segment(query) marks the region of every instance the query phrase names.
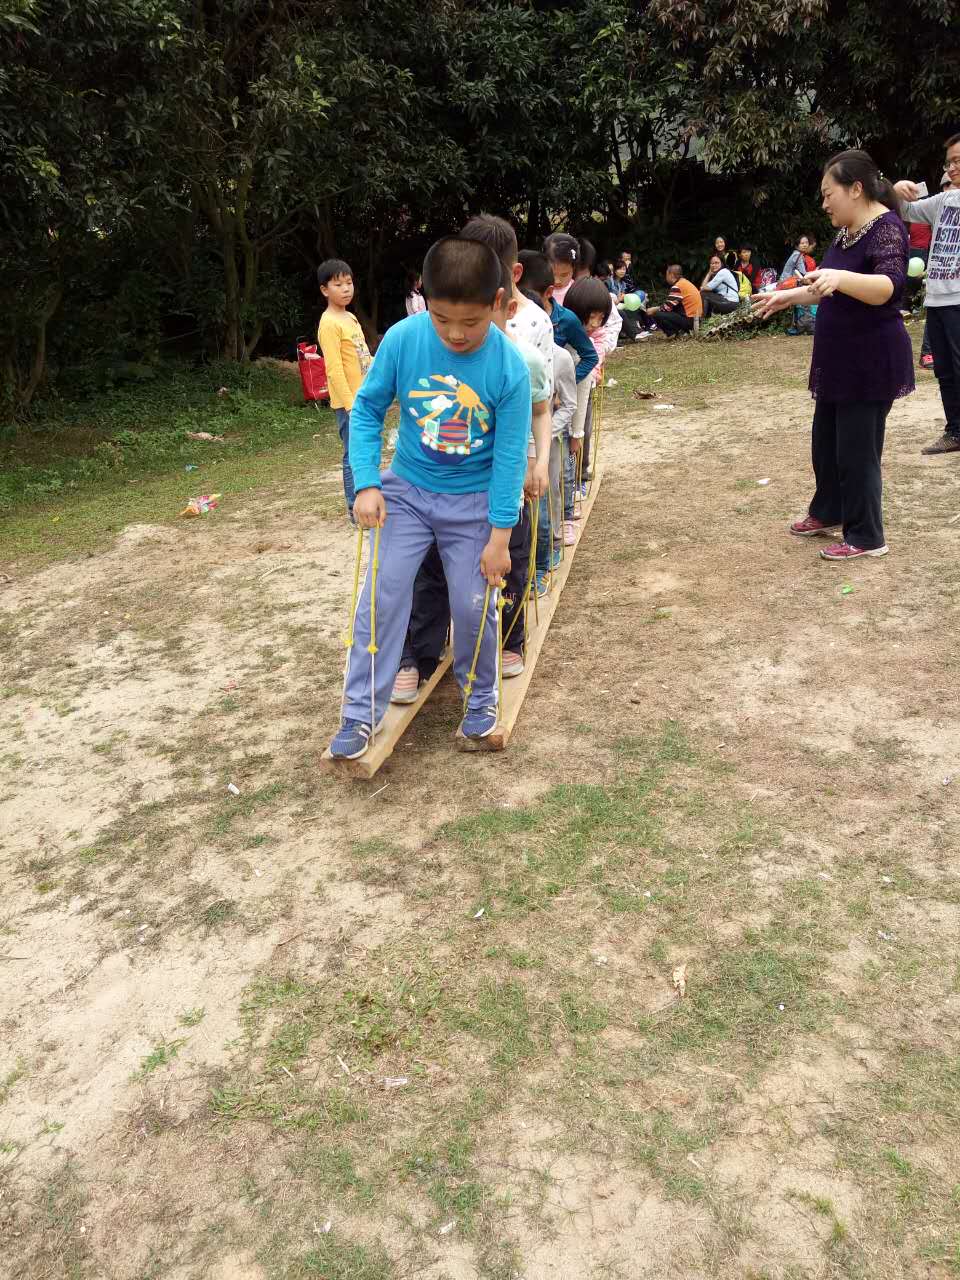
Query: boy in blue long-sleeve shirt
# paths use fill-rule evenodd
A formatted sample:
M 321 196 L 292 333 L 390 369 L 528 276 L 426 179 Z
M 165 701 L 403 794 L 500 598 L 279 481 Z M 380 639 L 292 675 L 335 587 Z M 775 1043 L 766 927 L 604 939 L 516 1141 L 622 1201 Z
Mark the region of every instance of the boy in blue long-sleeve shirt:
M 478 634 L 482 634 L 475 675 L 461 729 L 465 737 L 484 738 L 496 728 L 498 712 L 497 589 L 510 568 L 509 538 L 519 514 L 531 420 L 531 389 L 527 365 L 506 336 L 492 323 L 502 295 L 500 259 L 488 245 L 449 236 L 433 245 L 422 266 L 423 291 L 431 308 L 388 329 L 351 413 L 350 460 L 357 491 L 353 514 L 360 528 L 381 529 L 376 604 L 376 664 L 369 653 L 371 576 L 368 572 L 357 612 L 345 683 L 342 725 L 329 747 L 334 758 L 355 759 L 366 752 L 374 725 L 384 715 L 398 668 L 411 609 L 414 578 L 435 539 L 448 583 L 454 627 L 454 672 L 462 688 L 467 684 Z M 399 401 L 402 415 L 392 468 L 380 474 L 383 419 L 394 399 Z M 484 614 L 487 583 L 493 588 Z

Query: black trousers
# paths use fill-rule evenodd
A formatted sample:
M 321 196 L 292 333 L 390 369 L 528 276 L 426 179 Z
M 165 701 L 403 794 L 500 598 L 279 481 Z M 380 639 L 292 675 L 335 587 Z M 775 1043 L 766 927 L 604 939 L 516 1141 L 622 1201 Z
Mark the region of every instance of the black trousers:
M 655 325 L 661 329 L 668 336 L 672 336 L 682 332 L 691 332 L 693 328 L 693 319 L 687 316 L 684 312 L 674 310 L 666 311 L 662 310 L 655 313 L 652 318 Z
M 504 603 L 502 620 L 503 634 L 507 634 L 522 600 L 529 569 L 531 550 L 531 524 L 528 503 L 524 500 L 520 519 L 514 527 L 510 538 L 509 549 L 511 560 L 511 569 L 506 579 L 507 584 L 503 591 Z M 521 652 L 525 638 L 525 622 L 521 609 L 504 651 Z
M 930 346 L 934 359 L 934 373 L 938 380 L 946 421 L 946 433 L 960 438 L 960 305 L 928 307 L 926 311 L 926 328 Z
M 401 667 L 417 666 L 422 681 L 428 679 L 435 671 L 445 646 L 450 623 L 450 612 L 447 582 L 436 542 L 434 542 L 423 561 L 414 583 L 412 612 L 400 664 Z
M 721 314 L 728 314 L 736 311 L 739 305 L 739 301 L 732 301 L 709 289 L 703 289 L 700 294 L 704 305 L 704 315 L 709 316 L 714 313 Z
M 891 406 L 890 402 L 864 402 L 836 403 L 817 401 L 812 432 L 812 458 L 817 488 L 808 513 L 826 524 L 842 524 L 844 541 L 865 551 L 883 546 L 881 461 L 887 416 Z

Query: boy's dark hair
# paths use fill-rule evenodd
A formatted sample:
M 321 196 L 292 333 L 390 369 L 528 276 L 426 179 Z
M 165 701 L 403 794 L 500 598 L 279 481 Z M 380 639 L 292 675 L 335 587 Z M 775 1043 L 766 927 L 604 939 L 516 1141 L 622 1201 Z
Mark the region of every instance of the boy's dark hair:
M 521 288 L 520 292 L 531 302 L 536 304 L 542 310 L 545 308 L 541 296 L 536 293 L 531 289 L 525 289 Z
M 555 232 L 545 238 L 543 245 L 543 252 L 550 262 L 565 263 L 575 268 L 579 260 L 579 245 L 577 240 L 567 233 Z
M 613 265 L 613 270 L 615 271 L 622 268 L 625 269 L 627 268 L 627 264 L 625 260 L 621 257 L 616 260 Z
M 740 247 L 739 252 L 748 251 L 752 254 L 753 250 L 752 246 L 748 244 L 742 244 Z
M 437 241 L 427 252 L 421 273 L 423 294 L 429 300 L 440 299 L 450 302 L 467 302 L 492 307 L 502 284 L 503 265 L 492 248 L 478 241 L 461 237 L 449 236 Z
M 614 268 L 614 264 L 607 260 L 599 260 L 596 264 L 594 274 L 599 278 L 605 278 L 613 274 Z
M 867 198 L 883 205 L 900 215 L 902 206 L 891 182 L 883 176 L 875 162 L 867 152 L 857 149 L 850 149 L 841 152 L 830 158 L 825 165 L 823 172 L 839 185 L 847 188 L 859 181 Z
M 597 259 L 597 253 L 595 247 L 588 239 L 581 237 L 578 242 L 579 248 L 579 254 L 578 269 L 587 271 L 592 273 Z
M 960 143 L 960 133 L 956 133 L 948 138 L 944 144 L 944 149 L 947 150 L 952 146 Z
M 518 260 L 523 269 L 520 285 L 522 291 L 529 290 L 536 294 L 542 295 L 548 288 L 554 285 L 553 273 L 548 260 L 544 254 L 534 250 L 525 249 L 519 252 Z
M 354 274 L 348 263 L 340 259 L 331 258 L 324 261 L 317 267 L 317 279 L 319 287 L 324 287 L 333 279 L 339 276 L 348 276 L 352 279 Z
M 604 317 L 604 323 L 608 319 L 612 308 L 612 296 L 603 281 L 595 277 L 585 277 L 571 286 L 564 300 L 564 306 L 573 311 L 584 326 L 593 312 L 601 312 Z
M 518 243 L 514 229 L 506 220 L 495 215 L 482 213 L 470 219 L 460 232 L 461 237 L 487 244 L 507 266 L 511 267 L 518 261 Z

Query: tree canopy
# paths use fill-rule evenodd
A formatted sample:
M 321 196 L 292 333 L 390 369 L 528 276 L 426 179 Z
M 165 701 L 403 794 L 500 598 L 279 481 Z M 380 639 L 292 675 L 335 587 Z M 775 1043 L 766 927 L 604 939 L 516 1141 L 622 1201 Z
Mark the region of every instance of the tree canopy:
M 952 62 L 960 5 L 944 0 L 868 4 L 863 0 L 421 0 L 415 5 L 388 0 L 61 0 L 0 0 L 0 385 L 7 410 L 23 413 L 38 390 L 77 366 L 155 355 L 161 343 L 194 341 L 212 354 L 240 361 L 305 327 L 317 300 L 311 278 L 318 259 L 336 251 L 355 265 L 360 317 L 372 335 L 392 319 L 404 267 L 415 266 L 428 242 L 482 208 L 510 216 L 527 244 L 559 225 L 590 234 L 605 251 L 629 241 L 647 267 L 703 251 L 716 231 L 747 236 L 772 257 L 816 214 L 815 183 L 824 157 L 845 145 L 863 145 L 889 173 L 936 177 L 944 135 L 960 127 L 960 89 Z

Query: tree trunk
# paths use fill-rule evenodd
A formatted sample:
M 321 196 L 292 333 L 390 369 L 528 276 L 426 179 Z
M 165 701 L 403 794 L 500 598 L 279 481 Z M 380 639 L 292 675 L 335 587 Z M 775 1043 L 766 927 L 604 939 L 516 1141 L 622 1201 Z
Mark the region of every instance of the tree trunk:
M 235 241 L 232 226 L 225 226 L 221 239 L 223 256 L 225 301 L 225 336 L 224 357 L 229 360 L 242 360 L 243 338 L 240 308 L 240 285 L 235 252 Z

